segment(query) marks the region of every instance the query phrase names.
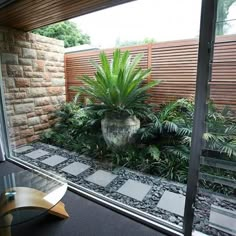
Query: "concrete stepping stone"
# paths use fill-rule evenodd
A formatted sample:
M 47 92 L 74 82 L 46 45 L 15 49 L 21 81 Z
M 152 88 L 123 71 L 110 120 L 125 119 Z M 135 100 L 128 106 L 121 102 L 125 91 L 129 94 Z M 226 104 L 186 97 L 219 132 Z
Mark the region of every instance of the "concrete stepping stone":
M 184 216 L 185 200 L 185 196 L 184 196 L 181 194 L 177 194 L 169 191 L 165 191 L 160 200 L 158 203 L 157 207 L 165 210 L 176 214 L 183 217 Z
M 94 174 L 93 174 L 86 178 L 85 180 L 91 182 L 100 186 L 105 187 L 114 180 L 117 176 L 118 175 L 115 175 L 109 172 L 101 170 L 96 171 Z
M 236 211 L 229 210 L 218 206 L 212 205 L 211 206 L 210 217 L 209 221 L 209 225 L 214 228 L 230 234 L 236 236 Z
M 66 160 L 68 159 L 66 158 L 58 155 L 54 155 L 42 161 L 41 162 L 52 167 L 57 165 L 65 161 Z
M 62 171 L 63 171 L 72 175 L 76 176 L 83 172 L 89 168 L 90 168 L 90 166 L 79 162 L 75 162 L 71 164 L 70 164 L 62 169 Z
M 41 149 L 37 149 L 39 150 L 36 150 L 27 154 L 24 155 L 28 157 L 30 158 L 35 159 L 36 159 L 45 155 L 49 154 L 50 153 Z
M 34 148 L 31 146 L 23 146 L 14 150 L 15 153 L 20 153 L 28 151 Z
M 151 190 L 152 186 L 138 182 L 130 179 L 125 182 L 125 184 L 117 191 L 120 193 L 127 196 L 137 200 L 140 201 L 142 201 L 149 191 Z

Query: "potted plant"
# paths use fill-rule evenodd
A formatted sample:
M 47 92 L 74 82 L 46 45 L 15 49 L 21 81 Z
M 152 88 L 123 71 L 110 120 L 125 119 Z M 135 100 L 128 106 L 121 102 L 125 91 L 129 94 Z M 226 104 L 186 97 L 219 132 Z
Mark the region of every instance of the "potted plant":
M 100 64 L 93 61 L 92 62 L 96 69 L 94 77 L 92 78 L 85 76 L 79 79 L 83 81 L 85 87 L 73 87 L 73 89 L 78 91 L 83 94 L 88 96 L 96 101 L 90 108 L 99 110 L 104 112 L 104 117 L 101 122 L 103 136 L 106 142 L 109 147 L 121 147 L 132 141 L 134 135 L 140 127 L 140 120 L 136 117 L 145 112 L 147 105 L 145 101 L 147 97 L 147 90 L 159 83 L 158 81 L 147 82 L 143 83 L 145 79 L 150 73 L 152 69 L 144 69 L 138 68 L 138 65 L 141 59 L 142 55 L 137 55 L 133 59 L 128 50 L 122 53 L 118 48 L 113 54 L 113 59 L 109 62 L 107 55 L 103 52 L 99 54 Z

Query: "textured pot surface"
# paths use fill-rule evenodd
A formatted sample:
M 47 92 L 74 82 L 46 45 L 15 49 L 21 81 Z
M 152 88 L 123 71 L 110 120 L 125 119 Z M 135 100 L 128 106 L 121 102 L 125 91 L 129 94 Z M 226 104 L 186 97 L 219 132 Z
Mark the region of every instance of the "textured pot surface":
M 134 134 L 137 132 L 140 127 L 140 120 L 138 119 L 134 116 L 130 116 L 130 117 L 123 118 L 109 117 L 104 118 L 101 122 L 101 125 L 104 139 L 109 147 L 121 147 L 127 145 L 128 143 L 132 143 Z

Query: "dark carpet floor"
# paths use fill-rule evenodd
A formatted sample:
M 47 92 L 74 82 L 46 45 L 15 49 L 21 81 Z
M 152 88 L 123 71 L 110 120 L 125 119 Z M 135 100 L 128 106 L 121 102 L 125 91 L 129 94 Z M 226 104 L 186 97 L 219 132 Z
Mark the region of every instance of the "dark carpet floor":
M 68 190 L 62 201 L 65 203 L 66 209 L 70 216 L 70 218 L 66 220 L 59 220 L 55 217 L 49 215 L 40 217 L 34 220 L 12 227 L 12 236 L 84 236 L 165 236 L 151 228 L 150 228 L 131 219 L 113 211 L 96 203 L 86 199 Z M 0 176 L 23 170 L 19 167 L 9 162 L 0 163 Z

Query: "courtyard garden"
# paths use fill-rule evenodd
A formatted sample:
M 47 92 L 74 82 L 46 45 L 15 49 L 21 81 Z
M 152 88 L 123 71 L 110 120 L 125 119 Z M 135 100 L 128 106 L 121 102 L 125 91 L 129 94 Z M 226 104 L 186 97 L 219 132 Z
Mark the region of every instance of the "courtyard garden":
M 117 50 L 114 54 L 114 58 L 111 65 L 104 53 L 100 54 L 102 67 L 94 62 L 97 71 L 93 80 L 85 75 L 82 79 L 86 87 L 72 88 L 79 91 L 72 102 L 63 104 L 56 113 L 58 121 L 53 128 L 42 135 L 42 142 L 54 145 L 89 156 L 115 167 L 122 166 L 182 183 L 187 182 L 188 163 L 190 152 L 194 104 L 193 99 L 178 99 L 158 107 L 148 102 L 148 89 L 158 85 L 161 81 L 143 84 L 143 80 L 150 74 L 150 69 L 144 71 L 137 67 L 140 56 L 131 61 L 128 50 L 123 55 Z M 219 156 L 232 161 L 236 161 L 236 124 L 233 112 L 227 106 L 219 112 L 213 102 L 209 101 L 206 131 L 203 137 L 205 141 L 205 148 L 203 153 Z M 212 184 L 205 181 L 200 181 L 203 186 L 223 193 L 232 194 L 234 190 L 218 184 Z M 236 176 L 228 171 L 217 169 L 217 174 L 235 180 Z M 214 174 L 217 168 L 203 167 L 203 172 Z M 80 96 L 85 94 L 89 96 L 83 98 L 83 103 Z M 105 122 L 109 123 L 105 128 Z
M 103 52 L 99 54 L 100 62 L 90 61 L 96 69 L 93 77 L 85 76 L 77 78 L 83 82 L 83 86 L 74 86 L 69 89 L 77 92 L 73 101 L 61 104 L 55 112 L 56 122 L 50 129 L 41 134 L 41 142 L 37 142 L 15 149 L 14 153 L 22 160 L 40 168 L 62 176 L 72 183 L 90 190 L 123 204 L 130 206 L 164 222 L 169 222 L 180 229 L 183 227 L 183 220 L 187 178 L 190 154 L 194 109 L 194 98 L 180 98 L 158 105 L 151 102 L 150 90 L 162 84 L 159 80 L 151 81 L 147 79 L 151 72 L 151 68 L 143 69 L 138 66 L 143 55 L 131 56 L 129 51 L 122 52 L 117 49 L 113 54 L 112 60 Z M 217 235 L 218 231 L 210 226 L 210 219 L 216 207 L 223 208 L 232 211 L 236 210 L 234 197 L 236 176 L 233 167 L 222 166 L 222 164 L 229 163 L 234 164 L 236 160 L 236 124 L 234 111 L 226 106 L 219 110 L 213 101 L 209 100 L 205 132 L 203 136 L 204 144 L 201 160 L 201 173 L 206 176 L 199 180 L 200 187 L 196 203 L 194 229 L 213 235 Z M 205 156 L 207 161 L 212 160 L 220 161 L 221 165 L 204 163 Z M 215 181 L 208 177 L 216 177 Z M 219 235 L 228 235 L 226 232 Z

